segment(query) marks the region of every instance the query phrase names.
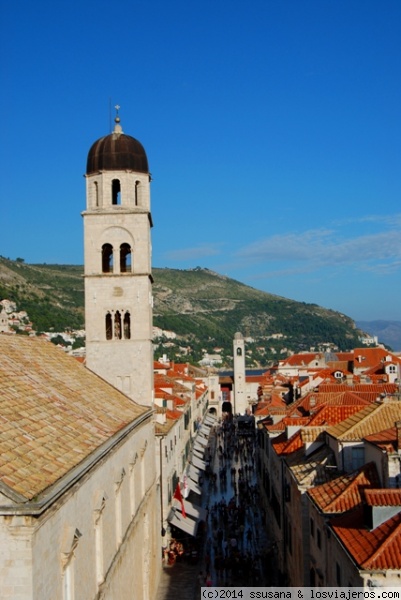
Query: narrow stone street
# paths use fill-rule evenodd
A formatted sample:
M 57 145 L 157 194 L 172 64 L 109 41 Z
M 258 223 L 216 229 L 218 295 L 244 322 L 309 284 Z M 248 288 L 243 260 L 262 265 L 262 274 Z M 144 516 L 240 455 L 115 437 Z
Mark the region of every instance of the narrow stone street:
M 199 554 L 195 561 L 191 556 L 182 555 L 172 565 L 164 565 L 157 600 L 175 600 L 183 595 L 190 600 L 197 600 L 200 596 L 201 585 L 233 587 L 242 585 L 255 586 L 271 585 L 271 574 L 266 573 L 266 556 L 269 545 L 269 540 L 263 525 L 262 511 L 260 506 L 256 468 L 256 438 L 254 430 L 248 431 L 239 431 L 234 418 L 215 425 L 210 434 L 204 458 L 208 465 L 202 484 L 202 495 L 189 499 L 207 510 L 208 516 L 200 541 Z

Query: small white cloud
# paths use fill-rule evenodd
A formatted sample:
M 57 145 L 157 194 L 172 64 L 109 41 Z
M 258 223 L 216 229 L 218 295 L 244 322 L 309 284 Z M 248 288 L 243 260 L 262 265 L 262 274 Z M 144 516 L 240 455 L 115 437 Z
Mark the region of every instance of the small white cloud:
M 345 237 L 344 232 L 340 230 L 330 229 L 313 230 L 296 233 L 289 233 L 281 235 L 275 235 L 244 247 L 236 253 L 239 258 L 246 259 L 255 264 L 264 261 L 303 263 L 303 269 L 309 271 L 323 267 L 339 267 L 347 265 L 352 265 L 363 270 L 369 269 L 376 270 L 386 268 L 387 271 L 394 271 L 399 268 L 401 259 L 401 238 L 397 218 L 392 220 L 388 218 L 385 223 L 392 227 L 373 233 Z M 285 269 L 286 274 L 294 270 L 290 266 L 290 270 Z

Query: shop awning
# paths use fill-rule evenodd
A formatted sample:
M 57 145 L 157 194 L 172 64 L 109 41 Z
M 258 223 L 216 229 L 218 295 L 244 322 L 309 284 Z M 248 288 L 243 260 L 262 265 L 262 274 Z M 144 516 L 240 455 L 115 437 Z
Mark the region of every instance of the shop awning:
M 211 427 L 205 423 L 203 423 L 198 431 L 206 433 L 206 435 L 210 435 L 211 429 Z
M 194 452 L 192 453 L 198 457 L 198 458 L 203 459 L 204 457 L 205 450 L 203 446 L 194 444 L 192 451 Z
M 191 479 L 191 477 L 187 477 L 186 482 L 190 490 L 199 495 L 203 494 L 202 493 L 202 491 L 200 487 L 196 482 Z
M 186 500 L 184 500 L 184 506 L 186 514 L 189 515 L 196 520 L 199 520 L 206 521 L 207 515 L 207 511 L 203 508 Z M 181 506 L 177 506 L 177 510 L 181 512 Z
M 200 458 L 193 454 L 191 458 L 191 461 L 194 466 L 195 467 L 202 470 L 206 470 L 206 462 L 200 459 Z
M 193 519 L 189 516 L 183 517 L 182 513 L 173 509 L 170 513 L 168 519 L 169 523 L 174 526 L 177 527 L 186 533 L 192 536 L 196 536 L 198 524 L 198 519 Z
M 208 440 L 204 437 L 200 435 L 199 434 L 196 438 L 195 443 L 198 443 L 202 445 L 203 446 L 207 446 L 208 444 Z
M 195 468 L 195 466 L 189 465 L 188 471 L 187 472 L 188 476 L 192 479 L 197 483 L 200 475 L 200 472 L 198 468 Z

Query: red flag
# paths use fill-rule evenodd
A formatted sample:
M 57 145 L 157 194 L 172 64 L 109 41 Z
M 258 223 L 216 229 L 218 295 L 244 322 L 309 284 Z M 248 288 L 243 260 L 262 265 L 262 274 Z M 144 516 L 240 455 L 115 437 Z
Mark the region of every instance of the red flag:
M 181 505 L 181 510 L 183 517 L 186 517 L 186 514 L 184 506 L 184 501 L 181 492 L 179 483 L 178 482 L 174 493 L 173 498 L 179 501 Z

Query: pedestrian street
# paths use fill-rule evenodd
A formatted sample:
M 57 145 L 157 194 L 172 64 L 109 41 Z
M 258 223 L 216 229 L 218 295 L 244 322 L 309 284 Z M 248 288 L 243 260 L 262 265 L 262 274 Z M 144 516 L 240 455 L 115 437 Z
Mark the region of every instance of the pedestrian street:
M 171 564 L 164 564 L 161 583 L 159 587 L 157 600 L 176 600 L 178 594 L 183 595 L 191 600 L 199 598 L 201 586 L 224 586 L 228 587 L 277 585 L 275 569 L 268 561 L 269 551 L 271 544 L 263 525 L 264 520 L 260 503 L 256 467 L 256 434 L 254 430 L 242 432 L 237 429 L 235 418 L 228 418 L 218 423 L 212 428 L 203 457 L 207 467 L 199 481 L 202 493 L 194 497 L 193 502 L 206 509 L 203 527 L 194 539 L 173 528 L 182 552 Z

